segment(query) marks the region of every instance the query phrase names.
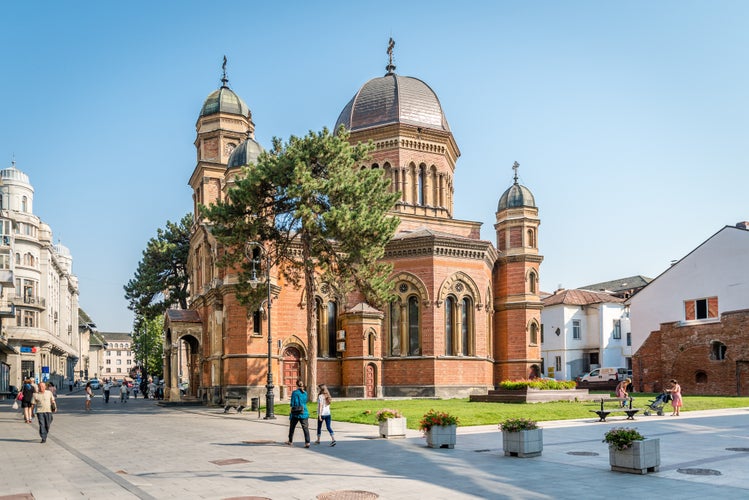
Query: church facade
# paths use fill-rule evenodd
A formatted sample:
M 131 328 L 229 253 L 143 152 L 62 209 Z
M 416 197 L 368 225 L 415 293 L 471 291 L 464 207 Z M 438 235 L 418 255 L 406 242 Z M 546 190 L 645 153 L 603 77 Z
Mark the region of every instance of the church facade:
M 454 219 L 454 181 L 460 152 L 436 93 L 420 79 L 397 75 L 391 61 L 384 76 L 370 79 L 355 94 L 340 113 L 335 127 L 345 126 L 353 143 L 372 140 L 376 147 L 369 162 L 359 168 L 380 169 L 400 196 L 393 211 L 401 224 L 386 249 L 385 260 L 393 265 L 392 277 L 396 299 L 381 310 L 362 302 L 359 295 L 336 297 L 325 283 L 315 284 L 318 337 L 317 379 L 338 395 L 348 397 L 428 396 L 457 397 L 485 393 L 503 379 L 529 378 L 541 374 L 539 268 L 542 258 L 538 249 L 539 214 L 532 192 L 518 183 L 516 163 L 514 181 L 500 193 L 496 215 L 496 244 L 480 239 L 480 222 Z M 168 310 L 165 323 L 165 373 L 168 395 L 179 398 L 178 383 L 188 381 L 190 395 L 217 404 L 230 395 L 246 400 L 265 395 L 269 360 L 277 398 L 288 398 L 297 379 L 304 377 L 308 359 L 305 307 L 302 290 L 284 282 L 280 274 L 270 270 L 272 301 L 253 312 L 238 303 L 234 292 L 237 275 L 217 264 L 219 249 L 209 227 L 197 216 L 198 205 L 223 200 L 240 167 L 256 160 L 263 147 L 254 140 L 255 125 L 248 105 L 229 88 L 225 74 L 220 88 L 206 98 L 196 125 L 197 163 L 190 178 L 196 215 L 190 243 L 189 266 L 191 298 L 189 311 Z M 176 367 L 185 365 L 188 373 L 181 378 Z

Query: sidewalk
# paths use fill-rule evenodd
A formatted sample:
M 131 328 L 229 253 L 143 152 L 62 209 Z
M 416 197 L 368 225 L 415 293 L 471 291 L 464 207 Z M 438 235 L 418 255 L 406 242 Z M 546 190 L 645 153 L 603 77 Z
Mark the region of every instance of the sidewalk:
M 321 444 L 304 450 L 301 429 L 297 429 L 294 448 L 286 447 L 288 417 L 266 422 L 255 413 L 223 414 L 220 408 L 192 407 L 165 408 L 142 398 L 105 405 L 100 395 L 94 399 L 92 414 L 83 413 L 83 396 L 62 394 L 47 444 L 40 444 L 36 422 L 28 426 L 8 404 L 0 404 L 0 498 L 62 499 L 203 498 L 211 499 L 260 497 L 273 499 L 358 498 L 408 499 L 413 498 L 456 499 L 495 498 L 532 499 L 597 498 L 608 495 L 636 498 L 657 495 L 684 499 L 712 497 L 734 498 L 749 497 L 749 409 L 683 413 L 681 417 L 639 417 L 634 423 L 618 417 L 601 424 L 596 418 L 544 423 L 544 450 L 542 456 L 528 459 L 505 457 L 501 449 L 501 436 L 495 425 L 459 429 L 456 449 L 428 449 L 419 431 L 409 431 L 406 440 L 379 440 L 376 426 L 333 422 L 338 444 L 332 448 L 324 431 Z M 645 436 L 661 438 L 661 471 L 642 476 L 610 472 L 607 447 L 602 441 L 606 429 L 624 425 L 637 427 Z

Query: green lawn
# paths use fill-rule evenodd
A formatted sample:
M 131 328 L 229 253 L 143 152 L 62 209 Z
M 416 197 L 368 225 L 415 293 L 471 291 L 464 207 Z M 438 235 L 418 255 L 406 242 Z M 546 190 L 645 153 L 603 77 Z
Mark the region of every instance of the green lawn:
M 378 410 L 385 408 L 393 408 L 399 410 L 407 419 L 407 426 L 412 429 L 418 429 L 420 419 L 428 410 L 433 409 L 456 415 L 459 419 L 459 426 L 469 426 L 495 424 L 508 417 L 522 417 L 540 421 L 575 419 L 584 418 L 598 418 L 589 411 L 600 407 L 600 403 L 588 402 L 512 403 L 488 403 L 470 402 L 466 399 L 448 399 L 442 400 L 430 399 L 392 400 L 338 400 L 333 399 L 332 408 L 333 420 L 376 425 L 375 415 Z M 749 397 L 699 396 L 684 396 L 682 411 L 749 407 Z M 633 408 L 645 408 L 657 394 L 637 393 L 634 397 Z M 289 404 L 277 404 L 274 411 L 279 415 L 289 415 Z M 310 414 L 314 419 L 316 408 L 316 404 L 309 404 Z M 664 408 L 664 413 L 669 414 L 672 407 L 668 403 Z M 611 394 L 606 391 L 599 394 Z M 608 403 L 613 407 L 616 403 Z

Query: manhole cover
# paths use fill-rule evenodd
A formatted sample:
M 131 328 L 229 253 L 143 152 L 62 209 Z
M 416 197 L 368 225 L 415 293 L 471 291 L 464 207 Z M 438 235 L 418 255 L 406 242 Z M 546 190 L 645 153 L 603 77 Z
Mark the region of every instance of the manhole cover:
M 677 469 L 677 472 L 684 474 L 693 475 L 700 475 L 707 476 L 711 475 L 718 476 L 723 474 L 719 471 L 710 469 L 694 468 L 686 468 L 684 469 Z
M 568 455 L 581 456 L 599 456 L 599 453 L 595 452 L 581 451 L 570 451 L 572 452 L 567 452 Z
M 727 451 L 746 452 L 749 452 L 749 448 L 743 447 L 732 447 L 730 448 L 726 448 Z
M 227 459 L 211 461 L 210 462 L 220 466 L 230 465 L 244 463 L 249 463 L 249 461 L 241 458 L 235 458 L 231 459 Z
M 480 453 L 484 452 L 488 452 L 492 450 L 489 449 L 481 449 L 477 450 L 473 450 L 476 452 Z
M 371 492 L 358 490 L 343 490 L 339 491 L 335 491 L 321 494 L 314 498 L 318 500 L 366 500 L 379 498 L 379 495 Z

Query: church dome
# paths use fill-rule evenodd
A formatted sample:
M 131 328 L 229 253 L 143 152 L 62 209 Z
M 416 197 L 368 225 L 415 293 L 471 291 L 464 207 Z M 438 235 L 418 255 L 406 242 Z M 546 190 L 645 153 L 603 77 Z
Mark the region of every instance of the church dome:
M 228 86 L 225 85 L 213 92 L 206 98 L 200 113 L 201 117 L 218 113 L 227 113 L 241 115 L 247 118 L 250 118 L 250 110 L 241 98 L 234 93 Z
M 450 130 L 439 100 L 434 91 L 424 82 L 416 78 L 400 76 L 390 72 L 384 76 L 372 79 L 365 83 L 344 108 L 337 120 L 335 130 L 344 125 L 350 132 L 384 125 L 400 123 L 447 132 Z
M 228 160 L 227 169 L 238 168 L 248 164 L 257 162 L 258 157 L 264 150 L 262 146 L 252 138 L 248 138 L 233 150 Z
M 514 178 L 514 184 L 503 193 L 499 200 L 497 211 L 513 208 L 526 207 L 531 207 L 536 208 L 534 196 L 528 188 L 518 183 L 517 170 L 519 166 L 516 161 L 513 167 L 516 172 Z

